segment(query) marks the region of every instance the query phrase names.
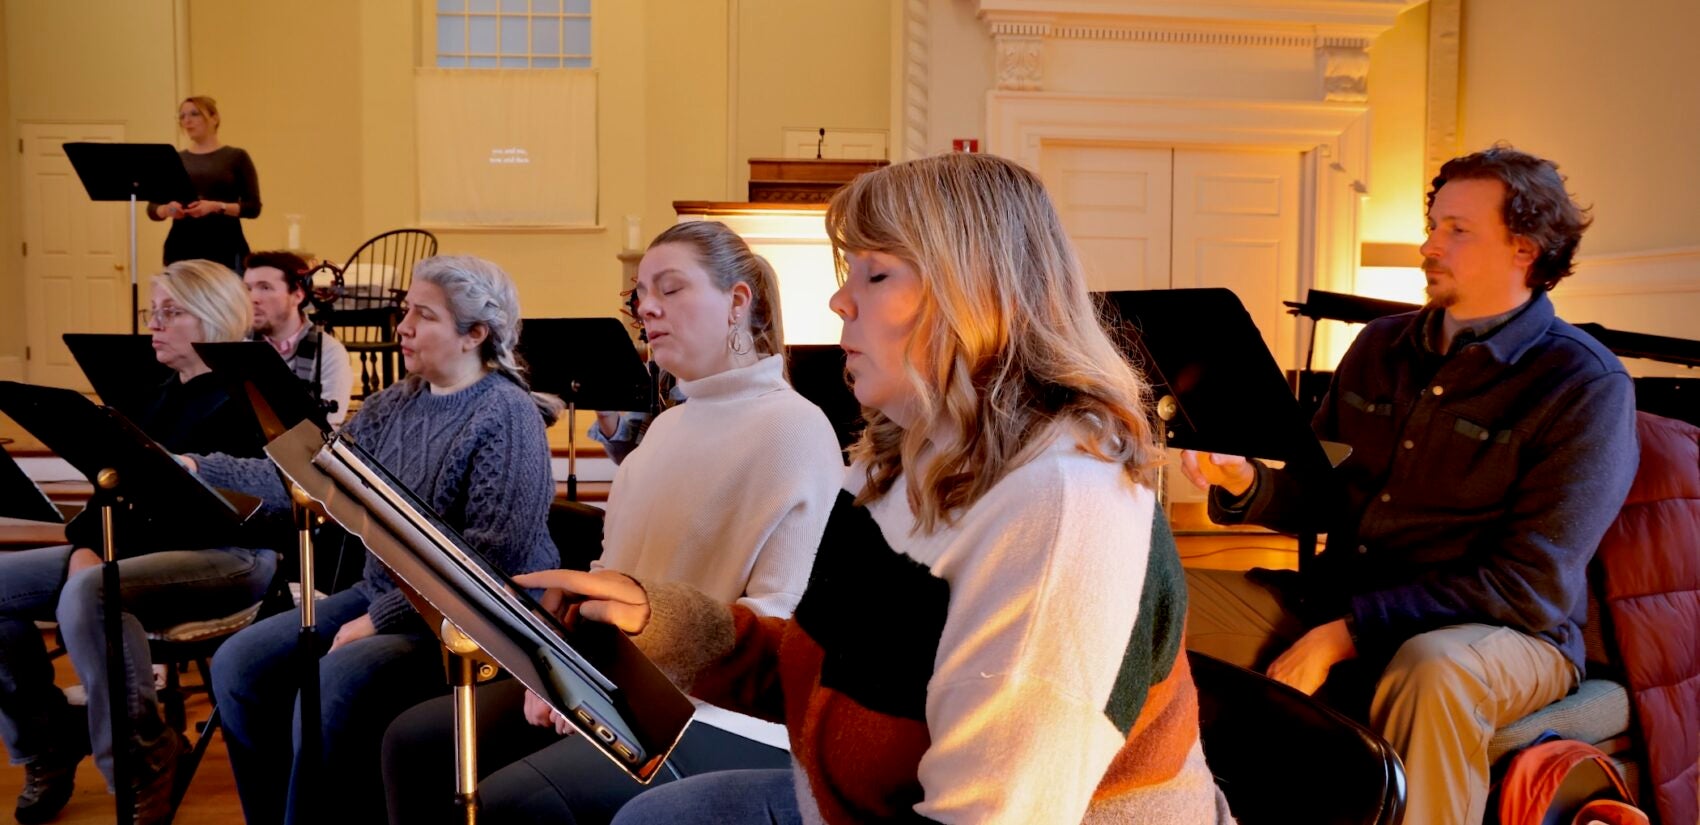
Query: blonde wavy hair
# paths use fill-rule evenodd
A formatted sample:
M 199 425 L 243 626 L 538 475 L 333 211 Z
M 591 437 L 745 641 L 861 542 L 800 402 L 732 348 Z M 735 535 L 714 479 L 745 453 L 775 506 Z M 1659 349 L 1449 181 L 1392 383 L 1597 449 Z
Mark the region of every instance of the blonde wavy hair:
M 841 281 L 847 277 L 850 252 L 889 253 L 914 267 L 922 284 L 922 304 L 907 343 L 906 376 L 915 397 L 918 424 L 907 430 L 876 410 L 865 410 L 867 425 L 850 456 L 866 465 L 867 481 L 858 503 L 881 499 L 906 470 L 911 473 L 907 495 L 920 532 L 932 532 L 974 504 L 997 483 L 1044 448 L 1052 425 L 1066 425 L 1087 454 L 1122 464 L 1131 480 L 1152 487 L 1161 453 L 1149 414 L 1149 387 L 1112 342 L 1085 285 L 1081 265 L 1040 180 L 1019 164 L 990 155 L 951 153 L 898 164 L 863 175 L 835 195 L 825 217 Z
M 151 283 L 161 288 L 181 307 L 189 312 L 200 324 L 202 341 L 213 343 L 237 341 L 246 337 L 252 325 L 252 308 L 242 278 L 223 265 L 209 260 L 196 259 L 174 262 L 152 277 Z

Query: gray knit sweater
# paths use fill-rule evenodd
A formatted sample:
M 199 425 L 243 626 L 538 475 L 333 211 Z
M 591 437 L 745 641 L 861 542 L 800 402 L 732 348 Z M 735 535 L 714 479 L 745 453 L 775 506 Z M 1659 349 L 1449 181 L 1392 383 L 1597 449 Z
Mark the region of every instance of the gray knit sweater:
M 421 379 L 406 380 L 369 398 L 343 431 L 402 481 L 497 567 L 512 574 L 558 566 L 558 554 L 546 527 L 554 488 L 544 424 L 530 395 L 516 383 L 496 372 L 469 387 L 448 395 L 433 395 Z M 261 497 L 267 509 L 288 509 L 289 498 L 270 459 L 243 459 L 220 454 L 195 457 L 201 478 L 211 485 Z M 369 613 L 379 633 L 422 629 L 415 612 L 380 561 L 368 552 L 361 585 L 370 599 Z

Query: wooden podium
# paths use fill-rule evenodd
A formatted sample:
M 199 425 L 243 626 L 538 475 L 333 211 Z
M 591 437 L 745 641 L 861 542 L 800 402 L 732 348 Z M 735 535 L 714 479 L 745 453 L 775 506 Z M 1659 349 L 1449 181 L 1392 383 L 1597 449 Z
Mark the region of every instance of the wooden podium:
M 882 159 L 808 159 L 786 158 L 751 158 L 748 196 L 751 203 L 827 203 L 837 190 L 861 174 L 888 165 L 889 161 Z

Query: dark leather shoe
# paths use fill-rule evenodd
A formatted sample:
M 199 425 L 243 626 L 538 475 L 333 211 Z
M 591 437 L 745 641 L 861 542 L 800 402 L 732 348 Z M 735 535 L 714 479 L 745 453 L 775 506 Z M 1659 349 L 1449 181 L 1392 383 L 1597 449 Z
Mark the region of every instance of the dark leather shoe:
M 175 730 L 166 725 L 157 740 L 140 748 L 136 775 L 134 779 L 135 807 L 131 821 L 136 825 L 158 825 L 169 822 L 173 809 L 173 792 L 177 766 L 182 756 L 191 750 L 189 743 Z
M 80 757 L 69 761 L 40 758 L 25 767 L 25 781 L 17 801 L 15 816 L 18 822 L 27 825 L 49 822 L 57 817 L 72 796 L 75 774 Z

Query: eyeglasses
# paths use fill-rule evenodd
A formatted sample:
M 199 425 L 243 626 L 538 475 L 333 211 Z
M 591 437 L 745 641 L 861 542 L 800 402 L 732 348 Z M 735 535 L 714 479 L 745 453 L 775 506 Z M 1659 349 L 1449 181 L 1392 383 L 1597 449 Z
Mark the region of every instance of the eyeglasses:
M 168 306 L 163 308 L 143 310 L 146 325 L 150 328 L 163 328 L 175 321 L 177 318 L 190 315 L 189 310 L 175 306 Z

